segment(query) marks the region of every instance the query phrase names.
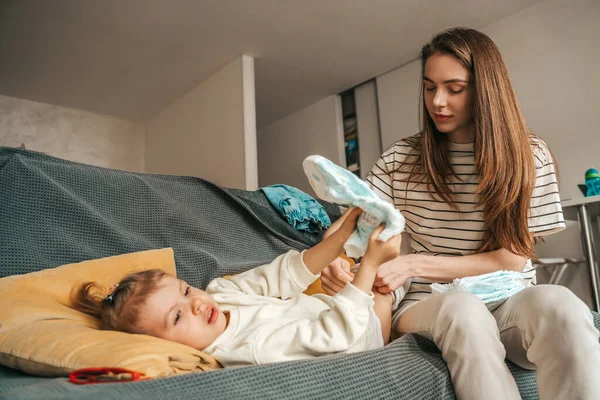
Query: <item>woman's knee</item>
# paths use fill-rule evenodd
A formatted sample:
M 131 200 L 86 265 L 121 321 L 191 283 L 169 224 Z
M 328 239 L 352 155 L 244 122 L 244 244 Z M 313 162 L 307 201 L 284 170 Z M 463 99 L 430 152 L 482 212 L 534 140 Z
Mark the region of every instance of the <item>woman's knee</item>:
M 483 302 L 473 294 L 466 292 L 452 292 L 439 299 L 442 303 L 432 335 L 434 341 L 446 357 L 452 356 L 462 359 L 466 357 L 472 358 L 489 357 L 491 353 L 497 354 L 503 358 L 505 353 L 499 339 L 499 331 L 496 321 Z
M 466 333 L 472 332 L 474 333 L 492 327 L 495 331 L 497 328 L 496 321 L 483 302 L 476 296 L 468 292 L 453 292 L 442 295 L 440 310 L 438 317 L 438 323 L 446 328 L 452 326 Z
M 528 314 L 528 318 L 549 320 L 555 323 L 563 323 L 568 324 L 569 321 L 581 319 L 584 315 L 588 316 L 589 310 L 587 306 L 571 291 L 565 287 L 557 285 L 539 285 L 526 289 L 523 293 L 523 298 L 521 301 L 527 304 Z

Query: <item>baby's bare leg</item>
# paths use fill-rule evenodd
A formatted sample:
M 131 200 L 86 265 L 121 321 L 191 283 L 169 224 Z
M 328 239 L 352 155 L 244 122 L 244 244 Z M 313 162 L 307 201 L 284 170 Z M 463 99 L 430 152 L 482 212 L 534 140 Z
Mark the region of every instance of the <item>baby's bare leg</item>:
M 374 309 L 375 313 L 379 319 L 381 326 L 384 345 L 388 344 L 390 340 L 391 327 L 392 307 L 392 297 L 390 293 L 383 294 L 378 292 L 374 286 L 373 290 L 374 296 Z

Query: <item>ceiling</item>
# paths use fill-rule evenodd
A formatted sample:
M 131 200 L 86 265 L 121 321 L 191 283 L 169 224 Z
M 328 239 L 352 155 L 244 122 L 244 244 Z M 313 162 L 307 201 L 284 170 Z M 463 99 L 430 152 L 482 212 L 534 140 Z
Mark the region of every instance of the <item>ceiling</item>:
M 55 0 L 0 0 L 0 94 L 138 120 L 149 118 L 243 53 L 255 57 L 257 126 L 266 125 L 305 107 L 328 95 L 335 94 L 414 59 L 423 43 L 439 30 L 458 25 L 480 29 L 540 1 L 538 0 L 356 0 Z

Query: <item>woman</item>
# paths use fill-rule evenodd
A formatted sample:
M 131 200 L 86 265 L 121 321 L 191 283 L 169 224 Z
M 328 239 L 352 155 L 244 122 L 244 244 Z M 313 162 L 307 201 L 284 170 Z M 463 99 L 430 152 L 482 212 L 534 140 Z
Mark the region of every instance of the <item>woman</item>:
M 519 399 L 520 395 L 514 379 L 504 362 L 505 358 L 524 368 L 537 370 L 538 390 L 542 399 L 600 399 L 600 354 L 599 333 L 585 304 L 565 287 L 535 284 L 530 258 L 534 256 L 534 238 L 561 230 L 564 225 L 552 155 L 544 142 L 529 132 L 519 108 L 505 65 L 496 46 L 486 35 L 471 29 L 455 28 L 437 35 L 422 50 L 422 132 L 398 142 L 385 151 L 366 180 L 381 197 L 395 204 L 407 219 L 407 231 L 411 239 L 412 254 L 400 256 L 379 268 L 376 284 L 380 292 L 392 292 L 407 283 L 408 290 L 394 315 L 392 328 L 399 333 L 420 333 L 435 342 L 448 366 L 457 396 L 462 399 Z M 489 307 L 469 292 L 455 292 L 431 296 L 430 282 L 451 282 L 455 278 L 478 275 L 500 270 L 524 271 L 529 286 L 500 304 Z M 352 275 L 339 259 L 322 273 L 323 286 L 329 294 L 337 292 Z

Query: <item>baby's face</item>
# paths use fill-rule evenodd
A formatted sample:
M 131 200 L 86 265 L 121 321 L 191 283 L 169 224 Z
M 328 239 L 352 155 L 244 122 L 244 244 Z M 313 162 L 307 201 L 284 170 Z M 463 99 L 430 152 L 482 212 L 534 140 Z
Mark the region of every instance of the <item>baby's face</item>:
M 202 351 L 216 340 L 215 339 L 223 333 L 227 325 L 227 320 L 215 301 L 210 295 L 199 289 L 190 286 L 183 281 L 169 275 L 162 278 L 157 290 L 148 297 L 141 310 L 140 320 L 140 327 L 150 335 L 184 344 Z

